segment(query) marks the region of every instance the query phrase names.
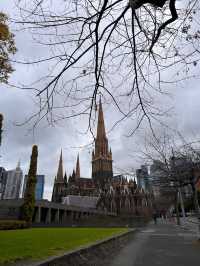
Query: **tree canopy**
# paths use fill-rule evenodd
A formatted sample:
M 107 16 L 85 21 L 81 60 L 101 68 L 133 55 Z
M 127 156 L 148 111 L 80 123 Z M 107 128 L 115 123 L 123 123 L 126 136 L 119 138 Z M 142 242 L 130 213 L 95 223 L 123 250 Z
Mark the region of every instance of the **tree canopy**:
M 13 69 L 10 62 L 9 57 L 16 52 L 16 49 L 14 39 L 14 35 L 11 33 L 7 24 L 8 20 L 8 18 L 5 14 L 0 12 L 0 83 L 6 83 L 8 82 L 9 74 L 13 73 Z

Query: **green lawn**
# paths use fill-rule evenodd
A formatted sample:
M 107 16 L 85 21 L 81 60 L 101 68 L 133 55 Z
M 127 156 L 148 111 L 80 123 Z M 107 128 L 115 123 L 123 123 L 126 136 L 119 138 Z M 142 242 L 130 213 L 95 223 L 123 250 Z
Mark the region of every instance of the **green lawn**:
M 83 246 L 89 243 L 97 241 L 122 232 L 126 232 L 128 230 L 124 228 L 34 228 L 30 229 L 16 230 L 4 231 L 0 231 L 0 264 L 7 262 L 13 262 L 20 259 L 25 260 L 29 259 L 34 260 L 42 259 L 47 257 L 64 253 L 65 251 L 72 250 L 78 247 Z

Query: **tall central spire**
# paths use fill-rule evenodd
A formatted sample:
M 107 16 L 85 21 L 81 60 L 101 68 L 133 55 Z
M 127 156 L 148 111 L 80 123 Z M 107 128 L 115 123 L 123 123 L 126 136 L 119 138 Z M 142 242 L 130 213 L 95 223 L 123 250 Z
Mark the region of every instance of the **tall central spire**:
M 58 169 L 57 174 L 57 181 L 63 181 L 63 165 L 62 154 L 62 150 L 61 148 L 61 152 L 60 156 Z
M 96 183 L 102 187 L 103 188 L 108 180 L 112 178 L 113 177 L 112 164 L 112 154 L 110 150 L 109 152 L 108 145 L 108 140 L 106 136 L 106 135 L 104 120 L 102 105 L 100 97 L 99 106 L 98 118 L 97 131 L 97 135 L 95 141 L 95 148 L 93 152 L 92 153 L 92 177 Z
M 104 118 L 102 106 L 101 99 L 100 97 L 99 106 L 98 118 L 97 133 L 97 139 L 107 138 L 106 137 L 106 133 L 105 131 Z
M 97 129 L 97 136 L 95 142 L 95 155 L 98 156 L 102 156 L 107 157 L 108 153 L 108 141 L 106 135 L 104 120 L 103 110 L 102 107 L 101 99 L 100 97 L 99 106 L 98 120 Z

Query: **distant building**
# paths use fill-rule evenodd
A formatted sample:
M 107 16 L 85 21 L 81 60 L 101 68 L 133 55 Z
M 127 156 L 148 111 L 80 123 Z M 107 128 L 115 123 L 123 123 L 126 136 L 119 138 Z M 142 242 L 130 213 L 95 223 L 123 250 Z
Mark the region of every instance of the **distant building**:
M 5 189 L 3 197 L 3 199 L 16 199 L 20 198 L 20 194 L 23 177 L 23 173 L 20 167 L 20 161 L 17 165 L 16 169 L 12 170 L 6 171 L 6 182 Z
M 183 199 L 188 199 L 192 198 L 193 194 L 192 187 L 190 183 L 193 179 L 194 183 L 197 175 L 199 171 L 198 172 L 199 167 L 197 162 L 197 168 L 195 165 L 196 163 L 192 162 L 190 158 L 186 156 L 174 157 L 174 156 L 170 158 L 171 160 L 170 162 L 171 170 L 176 179 L 179 183 L 181 187 L 181 190 Z
M 43 199 L 44 187 L 45 179 L 45 175 L 38 175 L 36 176 L 37 180 L 35 192 L 35 198 L 36 200 L 40 200 Z M 25 193 L 26 186 L 28 175 L 25 175 L 24 180 L 23 190 L 22 197 L 24 197 L 24 193 Z
M 161 193 L 162 187 L 161 188 L 162 183 L 165 183 L 165 181 L 167 173 L 166 165 L 162 162 L 158 160 L 154 160 L 152 165 L 150 167 L 150 176 L 151 184 L 154 196 L 157 197 L 159 197 Z
M 63 196 L 62 203 L 67 205 L 70 206 L 85 208 L 96 209 L 96 206 L 99 198 L 98 197 L 86 196 L 68 195 L 70 196 L 64 197 Z
M 137 184 L 139 188 L 143 188 L 145 192 L 150 190 L 150 182 L 149 177 L 150 179 L 148 172 L 148 167 L 145 165 L 141 165 L 141 168 L 136 170 Z
M 6 170 L 2 167 L 0 167 L 0 200 L 3 199 L 4 194 L 5 190 L 6 182 Z

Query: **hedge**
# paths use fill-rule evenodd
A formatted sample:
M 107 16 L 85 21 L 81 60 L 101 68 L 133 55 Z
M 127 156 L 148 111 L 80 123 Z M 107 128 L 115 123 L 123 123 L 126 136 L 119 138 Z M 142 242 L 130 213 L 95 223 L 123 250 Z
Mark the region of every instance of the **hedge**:
M 29 226 L 29 225 L 26 221 L 16 220 L 0 220 L 0 230 L 8 230 L 21 229 L 28 228 Z

